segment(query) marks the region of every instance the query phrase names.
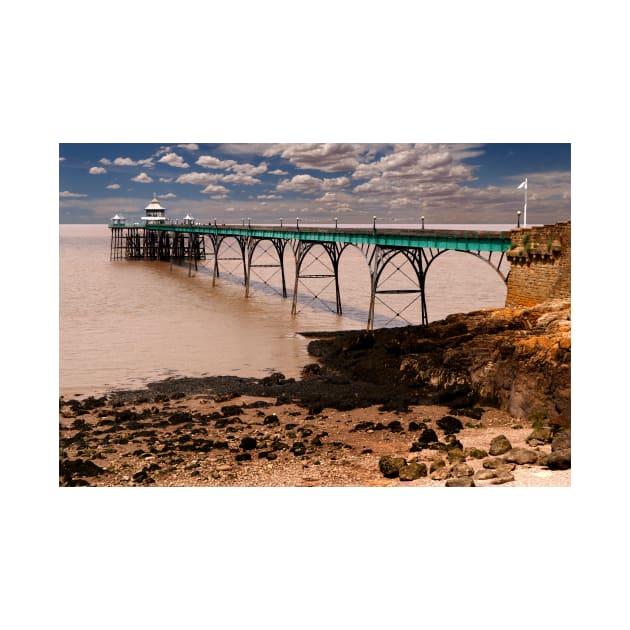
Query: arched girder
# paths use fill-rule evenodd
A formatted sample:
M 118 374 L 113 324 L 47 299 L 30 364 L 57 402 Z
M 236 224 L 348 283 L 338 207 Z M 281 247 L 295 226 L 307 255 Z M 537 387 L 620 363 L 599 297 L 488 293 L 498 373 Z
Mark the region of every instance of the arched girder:
M 246 287 L 245 296 L 248 297 L 250 284 L 251 272 L 252 267 L 279 267 L 281 273 L 282 287 L 282 293 L 283 297 L 287 297 L 284 263 L 284 252 L 287 244 L 287 240 L 276 238 L 247 238 L 246 248 L 247 252 L 246 279 L 245 283 Z M 269 264 L 264 264 L 256 265 L 253 261 L 254 255 L 257 247 L 265 241 L 272 243 L 278 257 L 279 261 L 277 265 Z
M 293 239 L 291 245 L 295 259 L 295 278 L 292 305 L 292 315 L 295 315 L 297 311 L 297 302 L 300 279 L 329 277 L 334 279 L 336 299 L 336 314 L 342 315 L 342 308 L 339 281 L 339 262 L 341 255 L 350 243 L 310 241 L 297 240 Z M 333 274 L 302 274 L 302 266 L 306 257 L 313 249 L 317 245 L 321 246 L 327 254 L 330 260 L 332 267 Z
M 249 246 L 248 261 L 251 263 L 255 251 L 259 244 L 264 242 L 268 242 L 272 243 L 280 261 L 282 261 L 284 254 L 285 249 L 288 241 L 283 239 L 273 238 L 252 238 L 250 248 Z
M 473 255 L 488 264 L 501 278 L 507 284 L 509 274 L 504 274 L 501 269 L 504 258 L 504 252 L 500 252 L 500 256 L 497 263 L 492 259 L 493 252 L 432 248 L 388 248 L 367 244 L 359 247 L 367 260 L 371 276 L 371 287 L 370 306 L 368 318 L 368 330 L 374 326 L 374 307 L 376 294 L 380 292 L 378 288 L 384 272 L 393 262 L 396 257 L 402 256 L 408 261 L 415 273 L 418 284 L 417 291 L 420 295 L 422 311 L 422 325 L 428 324 L 428 318 L 425 288 L 426 276 L 431 265 L 438 257 L 448 251 L 456 251 Z M 402 290 L 399 292 L 415 292 L 411 290 Z
M 248 273 L 247 270 L 247 253 L 249 237 L 237 235 L 213 235 L 214 258 L 213 281 L 213 287 L 215 284 L 216 278 L 219 277 L 219 265 L 218 265 L 220 249 L 226 239 L 234 239 L 239 247 L 240 253 L 240 257 L 227 257 L 223 260 L 241 260 L 243 267 L 243 280 L 244 284 L 247 284 Z
M 505 252 L 500 252 L 499 262 L 496 265 L 492 259 L 493 252 L 489 252 L 462 250 L 443 249 L 438 251 L 427 263 L 425 271 L 425 275 L 433 261 L 440 255 L 446 252 L 451 251 L 473 255 L 487 264 L 497 273 L 505 284 L 507 284 L 509 276 L 509 270 L 507 274 L 505 274 L 500 269 L 505 256 Z
M 377 293 L 418 293 L 420 297 L 422 325 L 428 324 L 428 318 L 425 294 L 425 276 L 428 263 L 435 255 L 433 249 L 398 247 L 387 247 L 373 246 L 362 249 L 369 263 L 371 279 L 371 290 L 367 329 L 372 329 L 374 325 L 375 303 Z M 417 283 L 417 289 L 405 289 L 379 290 L 379 284 L 383 274 L 397 256 L 402 256 L 411 266 L 415 274 Z M 400 272 L 400 266 L 395 269 Z
M 383 273 L 386 269 L 393 261 L 398 256 L 403 256 L 410 264 L 416 274 L 418 282 L 420 283 L 423 274 L 422 265 L 422 250 L 410 249 L 391 249 L 389 250 L 384 250 L 385 252 L 382 256 L 378 270 L 375 270 L 376 278 L 375 278 L 377 285 L 380 280 Z

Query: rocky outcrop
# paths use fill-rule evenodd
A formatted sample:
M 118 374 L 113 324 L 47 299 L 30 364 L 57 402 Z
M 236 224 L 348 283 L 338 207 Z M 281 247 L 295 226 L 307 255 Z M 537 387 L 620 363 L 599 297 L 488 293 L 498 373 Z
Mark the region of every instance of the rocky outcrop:
M 496 406 L 519 418 L 546 417 L 567 428 L 570 424 L 571 303 L 569 299 L 543 303 L 533 307 L 492 309 L 450 316 L 427 326 L 377 330 L 373 333 L 343 333 L 311 342 L 308 352 L 320 358 L 325 367 L 323 374 L 341 374 L 358 383 L 372 382 L 376 387 L 394 383 L 403 396 L 413 397 L 413 393 L 437 403 L 470 408 L 480 404 Z

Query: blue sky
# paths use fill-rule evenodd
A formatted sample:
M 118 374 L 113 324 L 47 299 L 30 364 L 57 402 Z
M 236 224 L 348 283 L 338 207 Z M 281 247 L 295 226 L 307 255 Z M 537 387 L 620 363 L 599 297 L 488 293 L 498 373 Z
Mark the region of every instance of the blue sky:
M 59 219 L 61 223 L 106 223 L 116 212 L 130 219 L 138 218 L 155 192 L 167 211 L 167 218 L 182 218 L 187 212 L 202 221 L 218 220 L 223 223 L 240 223 L 243 218 L 262 223 L 294 220 L 299 216 L 304 223 L 330 222 L 338 216 L 340 223 L 370 223 L 374 215 L 383 223 L 414 223 L 424 214 L 427 223 L 512 223 L 523 204 L 523 193 L 515 189 L 528 177 L 528 223 L 546 223 L 570 219 L 570 144 L 501 143 L 497 144 L 415 144 L 318 143 L 201 144 L 197 143 L 59 144 Z

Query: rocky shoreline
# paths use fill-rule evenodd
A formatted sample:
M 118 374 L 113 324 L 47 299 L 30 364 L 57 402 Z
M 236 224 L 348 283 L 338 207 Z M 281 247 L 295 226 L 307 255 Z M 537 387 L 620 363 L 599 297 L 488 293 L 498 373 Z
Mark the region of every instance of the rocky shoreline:
M 305 367 L 301 379 L 288 379 L 278 372 L 261 379 L 230 377 L 171 379 L 150 384 L 146 389 L 114 392 L 100 398 L 60 399 L 60 485 L 142 486 L 315 486 L 442 485 L 452 486 L 513 485 L 570 485 L 570 300 L 524 309 L 498 309 L 453 316 L 429 326 L 316 335 L 308 350 L 319 361 Z

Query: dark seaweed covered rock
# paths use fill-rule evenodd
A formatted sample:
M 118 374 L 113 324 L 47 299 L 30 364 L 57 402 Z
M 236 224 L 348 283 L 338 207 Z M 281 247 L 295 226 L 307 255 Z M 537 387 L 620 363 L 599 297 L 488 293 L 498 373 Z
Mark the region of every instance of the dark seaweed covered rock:
M 104 473 L 105 470 L 90 460 L 84 460 L 80 458 L 74 460 L 61 460 L 59 466 L 59 474 L 63 477 L 71 477 L 75 475 L 83 477 L 91 477 L 98 476 Z
M 366 430 L 374 430 L 375 426 L 375 423 L 370 421 L 364 421 L 355 425 L 350 431 L 351 432 L 361 431 Z
M 251 436 L 243 437 L 240 443 L 240 448 L 243 450 L 252 450 L 257 448 L 257 439 Z
M 192 414 L 189 412 L 183 411 L 181 412 L 177 412 L 173 414 L 169 417 L 169 422 L 172 424 L 182 424 L 190 422 L 193 420 Z
M 306 447 L 304 443 L 302 442 L 294 442 L 294 443 L 290 450 L 295 456 L 301 456 L 305 454 L 306 452 Z
M 436 433 L 433 429 L 429 428 L 425 428 L 420 435 L 417 440 L 418 443 L 425 444 L 433 443 L 440 441 Z
M 452 416 L 447 415 L 437 420 L 437 426 L 443 430 L 447 434 L 453 434 L 458 432 L 462 430 L 463 426 L 460 420 Z
M 232 416 L 236 416 L 243 411 L 243 406 L 239 405 L 226 405 L 221 407 L 221 411 L 225 417 Z

